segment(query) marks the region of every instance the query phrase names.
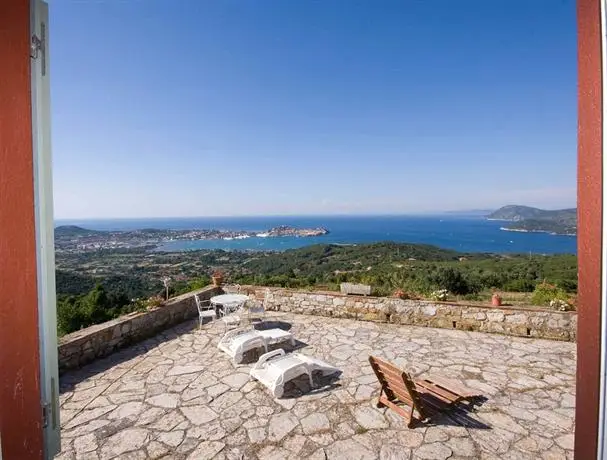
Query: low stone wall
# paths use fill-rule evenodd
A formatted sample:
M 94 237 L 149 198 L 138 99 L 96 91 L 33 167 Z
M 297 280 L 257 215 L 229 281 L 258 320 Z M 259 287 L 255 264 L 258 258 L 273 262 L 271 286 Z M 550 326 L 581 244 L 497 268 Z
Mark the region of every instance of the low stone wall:
M 159 332 L 192 318 L 198 315 L 194 297 L 197 293 L 201 299 L 205 300 L 222 292 L 220 288 L 207 287 L 171 299 L 159 308 L 146 312 L 134 313 L 66 335 L 60 338 L 58 350 L 60 374 L 66 370 L 76 368 L 110 354 L 116 350 L 140 341 L 155 335 Z
M 287 312 L 399 324 L 495 333 L 518 336 L 568 341 L 576 341 L 577 317 L 576 312 L 561 312 L 535 308 L 479 306 L 427 301 L 405 300 L 395 298 L 347 296 L 339 293 L 297 291 L 288 289 L 269 288 L 270 293 L 267 299 L 267 309 Z M 261 299 L 268 288 L 249 287 Z
M 312 292 L 287 289 L 246 286 L 245 291 L 259 298 L 264 298 L 265 292 L 269 290 L 266 306 L 268 310 L 398 324 L 485 332 L 527 337 L 569 341 L 576 341 L 577 317 L 576 312 L 559 312 L 535 308 L 495 307 L 399 299 L 394 298 L 350 296 L 331 292 Z M 66 370 L 80 367 L 99 358 L 104 357 L 119 349 L 153 336 L 162 331 L 197 316 L 194 294 L 198 294 L 203 301 L 223 292 L 220 288 L 210 286 L 172 299 L 157 309 L 140 313 L 134 313 L 60 337 L 58 350 L 60 374 Z

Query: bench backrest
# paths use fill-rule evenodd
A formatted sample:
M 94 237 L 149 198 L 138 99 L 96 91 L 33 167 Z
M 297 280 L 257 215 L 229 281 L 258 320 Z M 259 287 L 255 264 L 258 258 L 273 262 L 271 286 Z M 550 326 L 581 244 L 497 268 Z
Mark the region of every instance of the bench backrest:
M 423 419 L 426 416 L 424 408 L 420 398 L 416 390 L 415 384 L 412 380 L 408 373 L 398 368 L 392 364 L 377 357 L 369 356 L 369 361 L 386 395 L 390 399 L 397 399 L 409 405 L 420 414 Z

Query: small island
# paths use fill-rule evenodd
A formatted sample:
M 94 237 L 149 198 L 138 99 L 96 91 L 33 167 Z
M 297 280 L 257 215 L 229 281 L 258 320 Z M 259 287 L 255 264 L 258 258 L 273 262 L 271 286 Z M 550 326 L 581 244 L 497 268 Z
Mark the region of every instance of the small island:
M 128 231 L 103 231 L 87 229 L 77 226 L 70 225 L 55 227 L 55 246 L 58 251 L 76 252 L 96 250 L 126 248 L 124 249 L 139 248 L 153 249 L 162 244 L 173 241 L 190 241 L 220 239 L 227 240 L 242 239 L 254 237 L 312 237 L 325 235 L 330 232 L 325 228 L 297 228 L 284 225 L 275 227 L 262 232 L 258 232 L 231 230 L 201 229 L 176 230 L 166 229 L 144 229 Z
M 577 209 L 575 208 L 556 210 L 545 210 L 526 206 L 516 205 L 508 205 L 497 210 L 485 217 L 489 220 L 508 221 L 510 223 L 500 228 L 501 230 L 519 232 L 537 232 L 558 235 L 575 236 L 577 233 Z
M 327 229 L 321 227 L 308 229 L 299 229 L 283 225 L 283 226 L 274 227 L 268 231 L 268 236 L 273 237 L 293 236 L 298 237 L 309 237 L 325 235 L 329 233 Z

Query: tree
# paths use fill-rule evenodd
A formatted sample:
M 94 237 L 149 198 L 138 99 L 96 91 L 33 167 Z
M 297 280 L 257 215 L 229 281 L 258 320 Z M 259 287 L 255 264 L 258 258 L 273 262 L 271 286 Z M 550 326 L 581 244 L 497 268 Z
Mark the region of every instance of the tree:
M 57 315 L 58 331 L 60 335 L 66 334 L 94 324 L 105 322 L 127 312 L 130 301 L 124 293 L 116 293 L 108 294 L 102 285 L 98 284 L 87 294 L 80 296 L 72 296 L 60 297 L 57 304 Z
M 451 267 L 440 267 L 431 277 L 432 281 L 436 284 L 438 288 L 445 289 L 454 294 L 459 295 L 464 295 L 472 293 L 476 290 L 478 293 L 478 291 L 463 275 L 460 271 Z

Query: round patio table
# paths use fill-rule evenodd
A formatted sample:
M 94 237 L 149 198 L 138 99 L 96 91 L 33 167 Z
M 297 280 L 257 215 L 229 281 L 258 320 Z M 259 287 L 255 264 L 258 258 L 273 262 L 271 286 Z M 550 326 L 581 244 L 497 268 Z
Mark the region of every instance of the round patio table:
M 247 295 L 241 294 L 223 294 L 221 295 L 215 296 L 210 299 L 210 303 L 217 308 L 218 306 L 222 306 L 224 310 L 228 309 L 229 310 L 235 309 L 245 303 L 249 298 Z

